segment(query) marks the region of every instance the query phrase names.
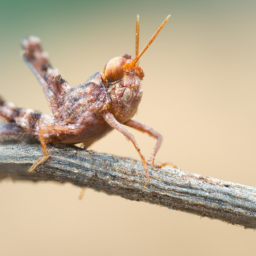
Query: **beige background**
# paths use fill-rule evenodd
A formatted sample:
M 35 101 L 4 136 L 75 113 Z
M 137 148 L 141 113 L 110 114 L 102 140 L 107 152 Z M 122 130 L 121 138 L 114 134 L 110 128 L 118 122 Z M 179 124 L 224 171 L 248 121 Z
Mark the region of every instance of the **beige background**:
M 20 107 L 25 107 L 49 113 L 49 109 L 39 84 L 21 58 L 19 44 L 24 36 L 33 34 L 42 38 L 44 48 L 49 52 L 52 64 L 59 69 L 64 78 L 74 86 L 84 81 L 96 71 L 101 71 L 110 58 L 126 53 L 134 54 L 135 19 L 138 12 L 141 18 L 141 48 L 145 45 L 153 33 L 168 14 L 173 15 L 159 36 L 140 61 L 145 73 L 143 84 L 144 96 L 138 112 L 134 119 L 151 126 L 163 135 L 164 143 L 157 157 L 159 162 L 172 161 L 183 171 L 197 173 L 252 186 L 256 186 L 255 156 L 256 152 L 256 104 L 255 100 L 256 90 L 255 68 L 256 60 L 256 1 L 131 1 L 127 2 L 113 1 L 82 2 L 78 1 L 44 1 L 39 4 L 34 1 L 25 1 L 18 3 L 8 3 L 0 0 L 0 94 Z M 143 203 L 133 202 L 87 189 L 83 201 L 78 200 L 80 189 L 69 184 L 14 182 L 7 180 L 0 183 L 0 255 L 62 255 L 239 255 L 255 255 L 256 232 L 220 222 Z M 124 156 L 129 156 L 139 159 L 132 145 L 120 134 L 114 131 L 105 138 L 94 144 L 91 148 L 98 151 Z M 135 136 L 145 155 L 149 156 L 155 141 L 147 136 L 131 130 Z

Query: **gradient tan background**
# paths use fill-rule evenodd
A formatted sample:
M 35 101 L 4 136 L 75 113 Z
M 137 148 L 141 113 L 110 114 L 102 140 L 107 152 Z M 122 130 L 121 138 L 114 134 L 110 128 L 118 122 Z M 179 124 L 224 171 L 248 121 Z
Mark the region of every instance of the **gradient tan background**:
M 143 84 L 144 96 L 135 119 L 152 127 L 164 135 L 164 143 L 157 157 L 158 161 L 171 161 L 184 171 L 206 175 L 247 185 L 256 186 L 256 168 L 255 164 L 256 148 L 256 79 L 255 75 L 256 59 L 256 2 L 227 0 L 209 1 L 110 1 L 25 1 L 6 1 L 0 0 L 0 94 L 20 107 L 26 107 L 49 113 L 48 106 L 38 82 L 22 60 L 20 54 L 20 42 L 23 37 L 32 34 L 42 38 L 44 48 L 49 52 L 52 64 L 59 69 L 64 78 L 74 86 L 84 81 L 96 71 L 101 71 L 105 64 L 110 58 L 126 53 L 134 54 L 135 20 L 138 13 L 141 18 L 141 48 L 145 45 L 153 33 L 168 14 L 173 15 L 157 39 L 142 58 L 140 63 L 146 74 Z M 62 255 L 255 255 L 256 232 L 220 222 L 143 203 L 134 202 L 88 189 L 82 201 L 78 200 L 79 188 L 67 184 L 15 182 L 7 180 L 0 183 L 0 255 Z M 91 148 L 98 151 L 137 158 L 138 156 L 132 145 L 119 132 L 113 132 L 105 138 L 94 144 Z M 133 131 L 145 155 L 149 156 L 155 141 L 146 135 Z

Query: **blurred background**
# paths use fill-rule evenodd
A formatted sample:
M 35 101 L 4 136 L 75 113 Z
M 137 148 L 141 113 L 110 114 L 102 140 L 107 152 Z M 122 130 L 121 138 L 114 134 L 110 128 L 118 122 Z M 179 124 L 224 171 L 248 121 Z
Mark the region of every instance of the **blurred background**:
M 144 94 L 139 110 L 134 119 L 150 126 L 163 135 L 164 141 L 157 158 L 159 162 L 172 161 L 183 171 L 201 174 L 256 187 L 256 168 L 255 164 L 256 146 L 256 79 L 255 75 L 256 59 L 256 2 L 248 0 L 241 1 L 227 0 L 203 1 L 172 0 L 88 1 L 54 1 L 50 0 L 38 1 L 31 0 L 11 1 L 0 0 L 0 95 L 19 106 L 50 113 L 43 93 L 35 77 L 22 60 L 20 44 L 22 38 L 29 35 L 35 35 L 40 37 L 54 67 L 59 69 L 63 77 L 73 86 L 80 84 L 97 71 L 101 71 L 108 60 L 125 53 L 134 55 L 136 14 L 140 14 L 141 21 L 140 48 L 144 46 L 167 15 L 172 15 L 166 26 L 139 62 L 145 73 L 143 84 Z M 16 182 L 5 180 L 0 183 L 1 224 L 0 233 L 0 255 L 144 255 L 255 255 L 256 232 L 220 222 L 140 202 L 135 202 L 87 189 L 82 201 L 77 199 L 81 189 L 68 184 Z M 118 132 L 114 131 L 106 137 L 91 146 L 93 150 L 140 159 L 132 145 Z M 144 154 L 148 157 L 156 140 L 130 129 L 135 136 Z

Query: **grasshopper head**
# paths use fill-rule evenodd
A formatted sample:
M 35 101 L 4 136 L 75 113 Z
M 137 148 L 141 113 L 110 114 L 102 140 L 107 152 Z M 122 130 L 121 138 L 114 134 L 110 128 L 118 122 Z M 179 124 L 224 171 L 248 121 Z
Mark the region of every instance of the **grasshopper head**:
M 107 63 L 103 72 L 104 72 L 105 79 L 110 83 L 114 83 L 118 81 L 123 78 L 124 75 L 128 73 L 132 73 L 137 74 L 140 79 L 143 79 L 144 75 L 143 71 L 140 67 L 136 65 L 132 65 L 132 61 L 131 56 L 126 54 L 120 57 L 117 57 L 113 58 Z
M 106 65 L 103 71 L 103 72 L 102 76 L 105 83 L 105 84 L 117 82 L 123 78 L 125 74 L 132 74 L 136 75 L 142 80 L 144 76 L 144 72 L 143 71 L 139 66 L 138 62 L 140 58 L 154 40 L 169 19 L 170 15 L 169 15 L 160 26 L 144 48 L 139 55 L 138 51 L 139 53 L 139 16 L 137 16 L 136 29 L 135 59 L 131 59 L 131 56 L 126 54 L 120 57 L 116 57 L 110 60 Z

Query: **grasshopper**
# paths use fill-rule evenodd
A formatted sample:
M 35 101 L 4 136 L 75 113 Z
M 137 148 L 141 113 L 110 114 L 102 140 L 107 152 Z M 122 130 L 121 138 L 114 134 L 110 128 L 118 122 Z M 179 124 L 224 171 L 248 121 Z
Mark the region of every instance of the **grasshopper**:
M 97 72 L 86 80 L 85 83 L 73 88 L 60 76 L 58 69 L 53 68 L 48 59 L 48 54 L 44 52 L 39 38 L 32 36 L 25 38 L 22 42 L 23 50 L 23 58 L 38 80 L 41 85 L 49 105 L 52 112 L 52 116 L 36 112 L 30 109 L 17 108 L 14 104 L 0 99 L 0 116 L 5 118 L 9 122 L 13 122 L 40 141 L 44 155 L 35 162 L 28 171 L 31 172 L 40 164 L 44 163 L 50 156 L 46 146 L 49 143 L 59 143 L 72 144 L 83 143 L 85 148 L 101 138 L 114 129 L 118 130 L 132 143 L 139 154 L 145 171 L 146 183 L 149 183 L 149 177 L 147 164 L 155 165 L 155 158 L 162 142 L 162 136 L 151 128 L 132 119 L 136 112 L 142 97 L 143 91 L 141 85 L 141 81 L 144 77 L 144 73 L 138 62 L 141 57 L 155 39 L 170 17 L 170 14 L 160 26 L 149 41 L 142 51 L 139 54 L 139 16 L 137 16 L 136 27 L 135 57 L 132 59 L 131 55 L 126 54 L 119 57 L 112 58 L 105 66 L 102 72 Z M 131 127 L 137 130 L 148 134 L 157 140 L 156 144 L 148 161 L 144 157 L 133 135 L 126 130 L 125 126 Z

